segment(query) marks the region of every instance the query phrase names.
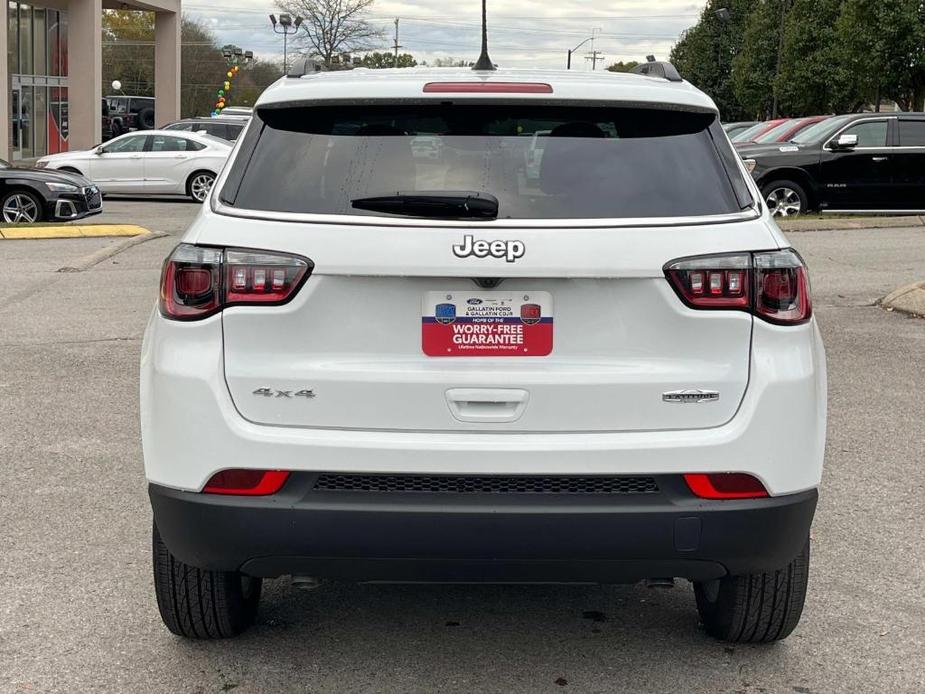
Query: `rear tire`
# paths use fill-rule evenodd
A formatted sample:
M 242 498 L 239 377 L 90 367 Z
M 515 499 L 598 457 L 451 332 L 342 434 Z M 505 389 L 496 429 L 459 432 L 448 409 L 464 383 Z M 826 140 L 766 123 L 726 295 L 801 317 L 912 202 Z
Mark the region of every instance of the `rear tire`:
M 810 201 L 805 189 L 799 184 L 791 180 L 774 180 L 761 187 L 762 195 L 771 213 L 775 217 L 796 216 L 810 212 Z
M 156 525 L 153 526 L 153 562 L 155 590 L 159 612 L 166 627 L 174 634 L 193 639 L 219 639 L 237 636 L 253 624 L 256 618 L 262 584 L 261 579 L 247 577 L 238 572 L 213 571 L 198 569 L 176 559 L 162 541 Z
M 801 553 L 786 567 L 773 572 L 729 577 L 694 585 L 697 606 L 706 632 L 714 638 L 735 643 L 768 643 L 786 638 L 795 628 L 801 617 L 808 585 L 810 554 L 810 544 L 808 539 Z
M 189 178 L 186 185 L 187 195 L 197 202 L 202 203 L 206 200 L 211 189 L 216 179 L 216 175 L 209 171 L 195 171 Z

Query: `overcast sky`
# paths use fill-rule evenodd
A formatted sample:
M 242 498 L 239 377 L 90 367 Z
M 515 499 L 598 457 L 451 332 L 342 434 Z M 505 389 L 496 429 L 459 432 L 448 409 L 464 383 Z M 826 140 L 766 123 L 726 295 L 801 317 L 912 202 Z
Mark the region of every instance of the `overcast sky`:
M 619 60 L 641 59 L 649 53 L 664 59 L 682 31 L 696 22 L 705 0 L 609 0 L 559 0 L 553 3 L 536 0 L 488 0 L 491 54 L 497 64 L 514 67 L 565 67 L 566 53 L 596 30 L 595 47 L 606 59 L 597 69 Z M 400 40 L 403 52 L 411 53 L 420 61 L 443 57 L 454 57 L 476 60 L 479 47 L 480 4 L 478 0 L 376 0 L 368 17 L 388 34 L 381 49 L 388 49 L 393 39 L 395 17 L 400 18 Z M 273 34 L 267 14 L 276 11 L 272 0 L 189 0 L 183 2 L 184 11 L 207 22 L 222 43 L 233 43 L 262 57 L 282 57 L 282 38 Z M 590 41 L 573 57 L 573 69 L 590 69 L 590 61 L 585 60 Z

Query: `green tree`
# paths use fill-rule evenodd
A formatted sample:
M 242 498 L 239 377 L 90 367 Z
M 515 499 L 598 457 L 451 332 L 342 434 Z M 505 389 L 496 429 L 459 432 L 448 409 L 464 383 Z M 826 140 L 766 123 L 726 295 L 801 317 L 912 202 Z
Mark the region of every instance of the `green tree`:
M 747 115 L 736 95 L 733 84 L 733 63 L 742 48 L 743 31 L 755 4 L 752 0 L 708 0 L 699 21 L 685 33 L 671 51 L 671 60 L 685 79 L 706 92 L 713 98 L 725 120 L 737 120 Z M 725 13 L 716 14 L 719 9 L 726 9 Z
M 756 3 L 746 19 L 741 47 L 733 62 L 732 85 L 734 96 L 743 110 L 743 116 L 763 118 L 770 114 L 772 109 L 777 60 L 780 41 L 780 16 L 783 5 L 787 0 L 769 0 L 760 3 Z
M 629 61 L 625 62 L 621 61 L 611 64 L 607 69 L 608 71 L 615 72 L 630 72 L 639 65 L 639 61 Z
M 878 106 L 881 98 L 894 99 L 903 109 L 911 109 L 920 105 L 925 93 L 925 4 L 920 0 L 846 0 L 836 28 L 837 39 L 842 49 L 842 62 L 855 80 L 863 98 Z
M 838 38 L 836 28 L 844 4 L 844 0 L 793 0 L 785 21 L 780 75 L 775 84 L 780 103 L 780 112 L 791 116 L 814 115 L 853 110 L 859 99 L 857 83 L 845 64 L 841 43 Z
M 365 55 L 360 59 L 359 66 L 367 68 L 376 69 L 399 67 L 399 68 L 414 67 L 418 65 L 417 61 L 410 53 L 399 54 L 397 66 L 394 53 L 384 52 L 374 52 Z

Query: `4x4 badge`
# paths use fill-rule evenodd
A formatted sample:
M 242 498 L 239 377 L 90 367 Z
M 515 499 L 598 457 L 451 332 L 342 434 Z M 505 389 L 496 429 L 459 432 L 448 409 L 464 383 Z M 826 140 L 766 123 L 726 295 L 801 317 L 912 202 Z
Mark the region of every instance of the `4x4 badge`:
M 499 259 L 503 258 L 510 264 L 525 255 L 525 244 L 521 241 L 511 241 L 497 240 L 493 241 L 481 240 L 474 240 L 473 235 L 466 235 L 462 243 L 453 246 L 452 249 L 455 256 L 461 258 L 473 257 L 480 258 L 485 258 L 489 256 Z
M 316 397 L 315 393 L 311 390 L 305 389 L 298 391 L 293 391 L 277 390 L 269 388 L 260 388 L 254 391 L 253 390 L 253 395 L 272 398 L 286 398 L 290 399 L 296 397 L 312 398 Z

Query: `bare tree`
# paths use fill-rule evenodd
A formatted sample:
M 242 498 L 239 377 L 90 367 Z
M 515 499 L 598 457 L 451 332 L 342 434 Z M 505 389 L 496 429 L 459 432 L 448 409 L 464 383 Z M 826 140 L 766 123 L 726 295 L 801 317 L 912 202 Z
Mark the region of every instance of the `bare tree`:
M 295 38 L 301 53 L 320 58 L 326 67 L 332 68 L 341 54 L 360 51 L 367 51 L 380 45 L 383 40 L 384 32 L 366 20 L 364 16 L 375 0 L 277 0 L 276 5 L 280 10 L 303 18 L 302 29 Z

